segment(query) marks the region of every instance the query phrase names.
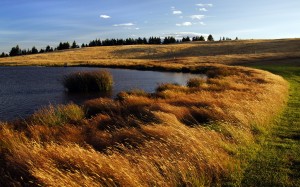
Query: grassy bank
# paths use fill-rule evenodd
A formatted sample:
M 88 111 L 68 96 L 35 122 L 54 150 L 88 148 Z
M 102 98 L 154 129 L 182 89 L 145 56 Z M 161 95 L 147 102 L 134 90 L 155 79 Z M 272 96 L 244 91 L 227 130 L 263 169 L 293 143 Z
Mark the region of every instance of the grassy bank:
M 187 86 L 168 84 L 160 85 L 155 93 L 151 94 L 140 91 L 123 92 L 118 95 L 118 99 L 97 99 L 86 102 L 83 108 L 74 105 L 60 106 L 56 109 L 52 107 L 43 109 L 26 120 L 0 125 L 0 152 L 1 157 L 0 184 L 78 186 L 182 186 L 186 185 L 199 186 L 223 185 L 241 184 L 244 161 L 240 159 L 241 150 L 246 150 L 254 144 L 256 129 L 268 128 L 269 121 L 281 110 L 285 100 L 287 89 L 286 83 L 282 78 L 263 71 L 240 67 L 233 67 L 221 65 L 211 65 L 209 66 L 195 66 L 188 70 L 204 73 L 208 76 L 207 80 L 199 79 L 190 80 Z
M 266 133 L 260 143 L 262 147 L 258 152 L 258 156 L 252 161 L 251 166 L 247 169 L 243 184 L 246 186 L 300 186 L 300 145 L 300 110 L 299 112 L 300 104 L 300 67 L 297 61 L 291 61 L 282 65 L 258 64 L 253 67 L 266 70 L 282 76 L 289 81 L 290 86 L 289 99 L 287 106 L 282 115 L 278 117 L 274 123 L 274 127 L 271 131 Z

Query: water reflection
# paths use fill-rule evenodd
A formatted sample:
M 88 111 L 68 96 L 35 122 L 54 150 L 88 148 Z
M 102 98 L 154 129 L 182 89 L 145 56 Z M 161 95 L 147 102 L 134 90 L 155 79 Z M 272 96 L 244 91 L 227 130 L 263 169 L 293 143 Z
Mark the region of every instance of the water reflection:
M 105 92 L 93 93 L 71 93 L 65 92 L 63 99 L 65 102 L 66 103 L 71 103 L 69 102 L 75 103 L 80 105 L 84 103 L 86 101 L 92 99 L 101 97 L 104 98 L 112 98 L 113 96 L 113 92 L 111 91 L 103 91 Z

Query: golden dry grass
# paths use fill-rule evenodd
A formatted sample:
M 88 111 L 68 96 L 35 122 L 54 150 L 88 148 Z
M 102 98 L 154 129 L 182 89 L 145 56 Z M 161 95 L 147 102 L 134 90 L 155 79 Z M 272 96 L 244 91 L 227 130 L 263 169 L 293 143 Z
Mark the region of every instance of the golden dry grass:
M 212 78 L 196 87 L 188 87 L 175 85 L 165 86 L 154 94 L 149 94 L 139 91 L 134 91 L 120 94 L 118 100 L 104 99 L 99 99 L 87 101 L 84 108 L 87 117 L 82 120 L 80 109 L 72 105 L 65 107 L 61 106 L 56 110 L 52 107 L 37 112 L 29 121 L 10 124 L 2 124 L 0 132 L 0 145 L 2 176 L 0 182 L 26 185 L 31 184 L 69 186 L 160 186 L 192 185 L 201 186 L 217 185 L 228 181 L 238 183 L 243 170 L 243 159 L 239 156 L 256 141 L 254 135 L 260 129 L 268 129 L 267 125 L 275 113 L 280 111 L 286 98 L 287 86 L 286 82 L 281 78 L 266 72 L 239 67 L 231 67 L 220 65 L 215 65 L 213 70 L 209 70 Z M 80 115 L 72 114 L 72 121 L 61 117 L 68 109 Z M 63 123 L 59 126 L 50 124 L 52 119 L 56 119 L 55 114 L 59 116 L 55 123 L 62 119 Z M 213 76 L 213 71 L 218 72 L 222 69 L 225 74 Z
M 256 134 L 270 129 L 270 120 L 281 111 L 286 101 L 288 87 L 287 82 L 280 77 L 264 71 L 241 67 L 233 67 L 210 62 L 228 63 L 232 62 L 237 63 L 237 59 L 276 58 L 284 58 L 298 55 L 296 51 L 292 54 L 285 49 L 281 49 L 282 42 L 289 42 L 297 46 L 300 40 L 262 40 L 260 41 L 242 41 L 182 44 L 163 46 L 134 46 L 86 48 L 79 50 L 1 59 L 2 64 L 17 65 L 62 65 L 66 62 L 73 65 L 94 65 L 149 68 L 161 68 L 165 70 L 184 71 L 207 74 L 208 79 L 189 87 L 169 84 L 161 85 L 153 95 L 137 90 L 119 93 L 117 100 L 100 98 L 86 102 L 82 108 L 71 105 L 64 107 L 44 109 L 39 111 L 26 121 L 18 121 L 13 123 L 0 125 L 0 184 L 58 186 L 199 186 L 224 185 L 239 185 L 247 162 L 247 156 L 255 148 Z M 241 46 L 264 45 L 260 49 L 265 51 L 260 54 L 248 54 L 248 49 L 238 54 Z M 224 54 L 231 46 L 235 51 L 233 55 Z M 62 117 L 68 110 L 72 111 L 72 115 L 67 119 Z M 62 120 L 61 125 L 52 125 L 51 120 L 56 122 Z M 155 50 L 155 59 L 147 54 Z M 212 47 L 217 54 L 211 55 Z M 174 61 L 174 54 L 178 55 Z M 84 112 L 85 118 L 81 117 Z
M 151 66 L 173 67 L 177 68 L 180 67 L 193 66 L 197 64 L 210 63 L 216 63 L 227 64 L 249 62 L 260 60 L 265 60 L 295 58 L 300 56 L 300 39 L 283 39 L 281 40 L 246 40 L 232 41 L 210 42 L 196 42 L 166 45 L 140 45 L 118 46 L 106 46 L 78 49 L 42 54 L 32 55 L 4 58 L 0 58 L 0 65 L 31 65 L 54 66 L 62 66 L 66 63 L 69 65 L 79 65 L 124 66 L 128 67 L 133 66 L 140 66 L 153 67 Z

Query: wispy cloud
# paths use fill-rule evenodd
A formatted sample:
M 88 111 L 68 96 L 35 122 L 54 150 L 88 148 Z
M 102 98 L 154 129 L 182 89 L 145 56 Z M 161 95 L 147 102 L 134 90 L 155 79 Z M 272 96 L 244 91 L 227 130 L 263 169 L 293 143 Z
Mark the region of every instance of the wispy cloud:
M 201 4 L 196 4 L 196 6 L 205 7 L 213 7 L 213 4 L 203 4 L 199 3 Z
M 209 11 L 205 8 L 199 8 L 199 11 L 205 12 Z
M 176 26 L 192 26 L 194 24 L 191 22 L 185 22 L 181 23 L 177 23 Z
M 119 27 L 126 27 L 133 26 L 136 24 L 130 23 L 124 23 L 120 24 L 115 24 L 112 26 Z
M 174 10 L 173 13 L 174 15 L 178 15 L 182 14 L 182 11 L 178 10 Z
M 111 16 L 105 15 L 100 15 L 100 18 L 107 19 L 111 18 Z
M 192 19 L 196 19 L 200 20 L 206 17 L 204 16 L 206 15 L 193 15 L 189 17 Z

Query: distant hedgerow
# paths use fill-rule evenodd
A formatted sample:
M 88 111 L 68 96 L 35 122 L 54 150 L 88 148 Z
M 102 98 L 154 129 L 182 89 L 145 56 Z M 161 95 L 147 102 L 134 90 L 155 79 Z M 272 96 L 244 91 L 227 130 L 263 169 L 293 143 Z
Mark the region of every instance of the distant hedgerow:
M 94 71 L 92 72 L 77 72 L 69 75 L 64 78 L 63 83 L 64 87 L 71 93 L 80 92 L 91 92 L 108 91 L 112 89 L 113 83 L 113 79 L 111 73 L 107 71 Z

